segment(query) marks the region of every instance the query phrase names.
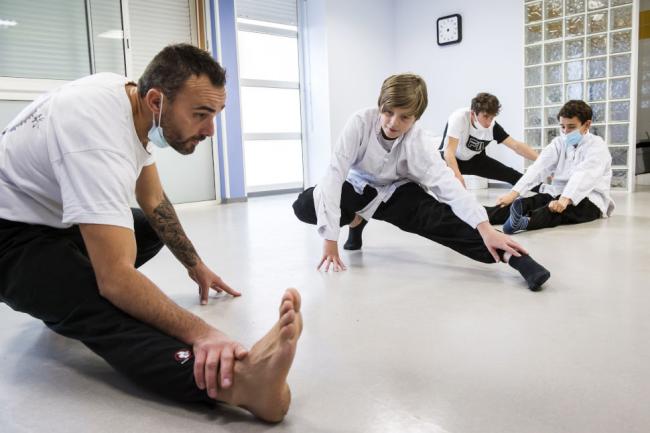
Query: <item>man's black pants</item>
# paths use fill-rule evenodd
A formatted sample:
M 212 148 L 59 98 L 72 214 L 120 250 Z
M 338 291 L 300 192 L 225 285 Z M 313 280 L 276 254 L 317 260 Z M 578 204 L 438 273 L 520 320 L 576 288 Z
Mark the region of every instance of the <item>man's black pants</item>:
M 372 219 L 385 221 L 392 224 L 405 231 L 420 235 L 454 250 L 472 259 L 486 263 L 495 263 L 494 259 L 485 245 L 478 231 L 470 226 L 455 215 L 449 206 L 439 202 L 416 184 L 410 182 L 397 188 L 389 200 L 380 204 Z M 347 225 L 354 219 L 355 213 L 364 208 L 377 194 L 376 190 L 367 185 L 362 195 L 358 194 L 347 180 L 342 186 L 341 203 L 341 215 L 340 226 Z M 316 224 L 317 220 L 314 203 L 312 187 L 301 193 L 293 204 L 294 213 L 301 221 L 311 224 Z
M 138 384 L 164 397 L 183 402 L 211 402 L 205 391 L 201 391 L 195 384 L 193 374 L 193 358 L 187 359 L 183 357 L 191 347 L 130 316 L 117 308 L 99 294 L 95 276 L 78 225 L 65 229 L 0 220 L 0 300 L 15 310 L 26 313 L 42 321 L 55 332 L 80 341 L 119 371 Z M 140 266 L 156 255 L 163 245 L 141 211 L 133 209 L 137 254 L 136 267 Z
M 576 205 L 570 205 L 561 213 L 556 213 L 551 211 L 548 206 L 550 202 L 560 198 L 547 194 L 543 193 L 521 199 L 523 215 L 530 217 L 527 230 L 531 230 L 554 227 L 560 225 L 576 224 L 593 221 L 601 217 L 601 210 L 586 197 Z M 510 205 L 504 207 L 496 206 L 486 207 L 491 224 L 504 224 L 510 215 Z

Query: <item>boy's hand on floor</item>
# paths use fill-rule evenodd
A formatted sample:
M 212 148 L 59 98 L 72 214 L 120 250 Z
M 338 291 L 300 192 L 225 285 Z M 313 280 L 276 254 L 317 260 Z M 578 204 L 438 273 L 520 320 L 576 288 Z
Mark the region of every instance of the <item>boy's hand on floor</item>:
M 339 255 L 338 246 L 337 241 L 325 240 L 324 243 L 323 255 L 321 260 L 317 268 L 319 270 L 325 265 L 324 271 L 328 271 L 331 264 L 335 273 L 337 272 L 346 270 L 346 267 Z

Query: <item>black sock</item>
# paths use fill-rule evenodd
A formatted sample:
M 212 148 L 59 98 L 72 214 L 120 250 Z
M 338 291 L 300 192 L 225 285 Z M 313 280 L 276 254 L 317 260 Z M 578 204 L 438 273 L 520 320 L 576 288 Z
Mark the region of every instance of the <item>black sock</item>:
M 542 290 L 542 284 L 550 278 L 550 272 L 545 268 L 534 260 L 530 255 L 522 255 L 519 257 L 512 255 L 507 263 L 519 272 L 524 278 L 528 284 L 528 288 L 532 291 L 538 291 Z
M 363 230 L 367 223 L 366 219 L 362 219 L 362 222 L 355 227 L 349 229 L 348 239 L 344 245 L 344 250 L 357 250 L 361 249 L 362 245 L 362 234 Z

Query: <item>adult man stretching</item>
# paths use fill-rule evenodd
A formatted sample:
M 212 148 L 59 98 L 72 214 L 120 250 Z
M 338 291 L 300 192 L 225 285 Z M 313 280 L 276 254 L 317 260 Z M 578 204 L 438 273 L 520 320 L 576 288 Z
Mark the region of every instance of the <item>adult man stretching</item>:
M 225 71 L 207 52 L 186 44 L 167 46 L 152 60 L 137 84 L 116 74 L 98 74 L 71 82 L 41 97 L 26 107 L 0 135 L 0 300 L 14 309 L 41 319 L 51 330 L 82 342 L 129 378 L 161 395 L 181 401 L 220 401 L 244 407 L 262 419 L 279 422 L 288 410 L 290 394 L 286 380 L 301 330 L 300 297 L 296 289 L 288 289 L 282 297 L 279 322 L 250 351 L 176 304 L 136 268 L 154 256 L 165 243 L 199 286 L 201 304 L 207 303 L 209 289 L 240 296 L 200 259 L 163 191 L 149 146 L 150 141 L 161 147 L 169 145 L 181 154 L 191 154 L 201 140 L 214 134 L 214 117 L 225 107 Z M 129 203 L 134 195 L 142 210 L 130 210 Z

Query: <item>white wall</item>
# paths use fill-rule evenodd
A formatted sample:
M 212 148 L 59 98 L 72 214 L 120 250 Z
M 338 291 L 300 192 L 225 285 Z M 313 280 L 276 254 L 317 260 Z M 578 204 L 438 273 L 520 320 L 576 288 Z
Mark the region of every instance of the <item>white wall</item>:
M 310 186 L 320 181 L 328 164 L 331 148 L 349 117 L 357 110 L 375 105 L 383 80 L 389 75 L 399 71 L 395 66 L 395 39 L 394 16 L 395 2 L 391 0 L 306 0 L 300 4 L 304 8 L 305 38 L 308 52 L 307 65 L 308 70 L 306 83 L 307 103 L 312 112 L 308 117 L 306 139 L 307 167 L 306 186 Z
M 395 50 L 394 6 L 396 2 L 392 0 L 328 0 L 329 43 L 330 99 L 330 111 L 333 139 L 337 138 L 348 118 L 359 109 L 376 105 L 383 80 L 391 74 L 396 73 Z
M 308 92 L 310 99 L 308 106 L 312 111 L 307 129 L 307 170 L 306 185 L 312 185 L 320 180 L 327 165 L 331 147 L 349 116 L 359 108 L 375 105 L 383 78 L 395 73 L 413 72 L 423 76 L 429 87 L 429 107 L 420 122 L 422 126 L 441 135 L 448 116 L 454 109 L 469 105 L 472 97 L 480 91 L 488 91 L 498 96 L 503 106 L 498 122 L 515 138 L 523 141 L 523 50 L 523 0 L 497 0 L 490 2 L 471 0 L 458 0 L 454 3 L 426 0 L 302 0 L 305 10 L 307 49 L 309 53 Z M 463 21 L 463 41 L 457 45 L 438 47 L 436 43 L 436 18 L 453 13 L 461 13 Z M 518 170 L 523 170 L 523 159 L 503 146 L 491 146 L 488 153 Z
M 304 102 L 306 106 L 303 112 L 307 117 L 303 119 L 304 151 L 304 181 L 305 187 L 311 186 L 319 180 L 329 159 L 331 138 L 330 125 L 329 69 L 328 65 L 327 18 L 325 0 L 299 0 L 298 5 L 298 10 L 301 17 L 301 38 L 302 51 L 305 56 L 303 60 L 305 72 L 303 81 L 304 91 Z
M 524 74 L 523 69 L 524 37 L 523 24 L 523 0 L 495 0 L 487 2 L 472 0 L 457 0 L 453 2 L 422 0 L 401 0 L 395 10 L 396 46 L 396 65 L 399 70 L 417 72 L 426 80 L 429 92 L 429 107 L 420 121 L 425 128 L 442 134 L 448 116 L 454 109 L 470 105 L 471 98 L 481 90 L 497 95 L 503 107 L 497 120 L 512 137 L 523 141 Z M 439 17 L 456 13 L 462 16 L 462 40 L 460 44 L 439 47 L 436 42 L 436 21 Z M 523 170 L 523 159 L 505 147 L 492 145 L 488 149 L 488 153 L 518 170 Z

